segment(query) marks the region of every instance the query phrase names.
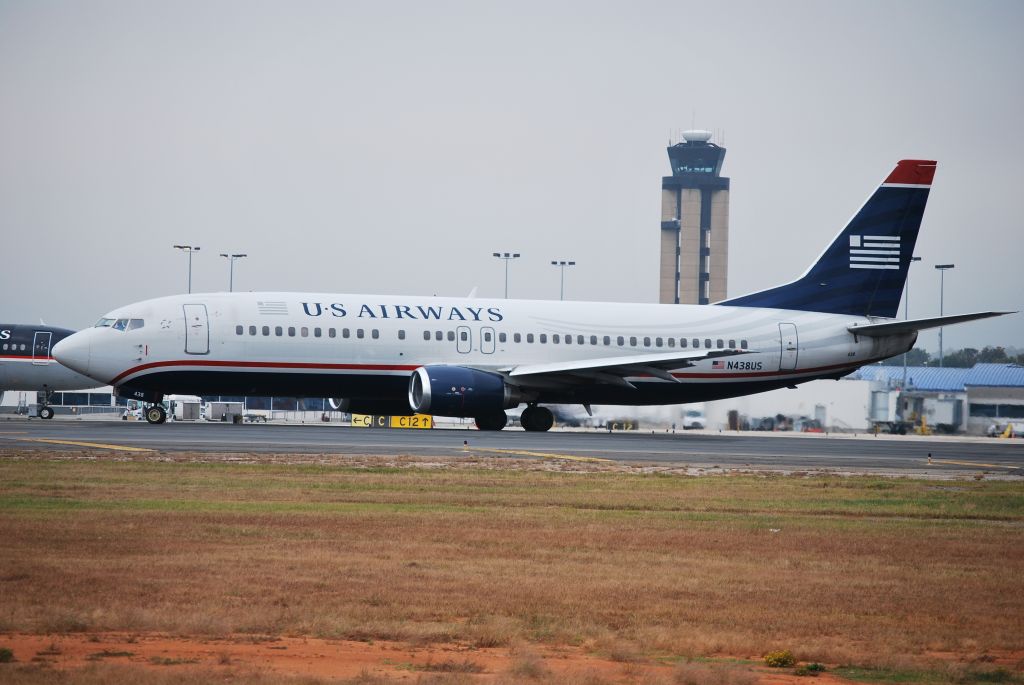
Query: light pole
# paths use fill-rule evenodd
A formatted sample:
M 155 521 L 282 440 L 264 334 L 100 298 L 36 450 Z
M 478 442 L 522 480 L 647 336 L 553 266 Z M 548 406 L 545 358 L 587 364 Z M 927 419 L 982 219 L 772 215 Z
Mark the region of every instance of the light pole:
M 521 257 L 520 253 L 498 252 L 492 253 L 494 257 L 504 260 L 505 264 L 505 290 L 504 295 L 505 299 L 508 299 L 508 267 L 510 260 Z
M 901 388 L 901 399 L 898 413 L 902 420 L 904 414 L 902 396 L 906 391 L 908 353 L 906 351 L 903 356 L 903 374 Z M 912 257 L 908 264 L 907 277 L 905 285 L 905 321 L 909 319 L 909 283 L 910 267 L 915 262 L 921 261 L 922 257 Z
M 946 270 L 952 269 L 956 266 L 953 264 L 938 264 L 934 267 L 940 271 L 940 318 L 944 313 L 944 274 Z M 944 363 L 943 340 L 943 328 L 940 326 L 939 331 L 940 357 L 940 368 L 942 368 Z
M 234 254 L 220 253 L 220 256 L 228 259 L 229 263 L 229 292 L 233 292 L 233 265 L 235 260 L 247 257 L 247 254 L 241 253 Z
M 187 292 L 191 294 L 191 287 L 192 253 L 199 251 L 202 249 L 198 246 L 186 245 L 174 245 L 173 247 L 176 249 L 182 250 L 188 253 L 188 288 Z
M 565 268 L 569 266 L 574 266 L 577 262 L 568 260 L 552 260 L 551 265 L 559 266 L 561 273 L 560 296 L 560 300 L 564 300 L 564 278 Z

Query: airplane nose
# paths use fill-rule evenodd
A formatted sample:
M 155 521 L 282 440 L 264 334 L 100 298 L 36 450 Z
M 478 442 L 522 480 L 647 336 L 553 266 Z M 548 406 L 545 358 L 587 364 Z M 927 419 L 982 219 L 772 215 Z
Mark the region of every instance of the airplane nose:
M 88 336 L 81 332 L 70 335 L 57 343 L 52 349 L 53 356 L 61 364 L 75 371 L 84 375 L 88 374 L 91 358 L 91 344 Z

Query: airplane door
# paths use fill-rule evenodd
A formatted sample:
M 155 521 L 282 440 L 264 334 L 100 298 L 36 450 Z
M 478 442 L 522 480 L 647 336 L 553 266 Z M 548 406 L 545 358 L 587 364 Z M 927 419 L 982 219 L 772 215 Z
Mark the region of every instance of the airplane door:
M 481 352 L 485 354 L 492 354 L 495 350 L 495 333 L 493 328 L 489 327 L 482 327 L 480 334 L 480 344 Z
M 49 363 L 50 359 L 50 351 L 52 336 L 52 332 L 38 331 L 34 333 L 32 353 L 32 364 L 37 365 L 45 365 Z
M 780 339 L 780 370 L 793 370 L 797 368 L 798 354 L 798 337 L 796 325 L 792 323 L 779 323 Z
M 456 331 L 457 341 L 457 350 L 461 353 L 469 353 L 472 347 L 471 332 L 469 326 L 458 326 Z
M 186 336 L 185 353 L 190 354 L 209 354 L 209 330 L 207 310 L 204 304 L 183 304 L 186 328 Z

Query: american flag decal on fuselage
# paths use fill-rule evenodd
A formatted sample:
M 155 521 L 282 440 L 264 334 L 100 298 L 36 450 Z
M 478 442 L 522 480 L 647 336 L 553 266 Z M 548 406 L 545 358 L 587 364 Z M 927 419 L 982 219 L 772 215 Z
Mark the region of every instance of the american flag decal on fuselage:
M 872 236 L 850 235 L 850 269 L 899 269 L 900 259 L 900 236 Z

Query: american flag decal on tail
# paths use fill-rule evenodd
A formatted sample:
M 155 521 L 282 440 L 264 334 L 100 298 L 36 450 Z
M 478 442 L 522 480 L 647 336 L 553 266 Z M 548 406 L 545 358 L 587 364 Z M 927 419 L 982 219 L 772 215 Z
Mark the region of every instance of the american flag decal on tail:
M 850 235 L 849 265 L 851 269 L 899 269 L 900 259 L 900 236 L 874 236 Z

